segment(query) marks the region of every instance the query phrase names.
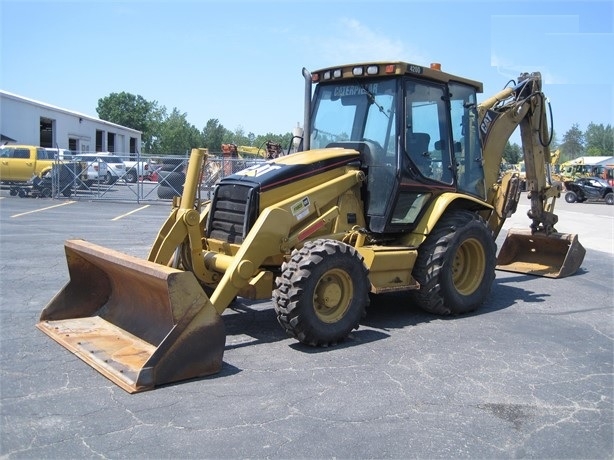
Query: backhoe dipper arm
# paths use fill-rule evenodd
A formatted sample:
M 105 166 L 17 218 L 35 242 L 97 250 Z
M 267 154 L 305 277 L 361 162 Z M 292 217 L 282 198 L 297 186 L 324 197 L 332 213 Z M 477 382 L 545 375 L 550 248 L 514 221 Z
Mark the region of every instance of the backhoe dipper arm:
M 549 146 L 550 136 L 544 107 L 545 97 L 541 89 L 542 82 L 540 73 L 522 73 L 518 79 L 518 84 L 514 87 L 509 87 L 478 105 L 478 112 L 480 131 L 484 156 L 484 165 L 486 185 L 488 189 L 487 200 L 497 208 L 498 216 L 489 223 L 494 232 L 498 233 L 510 210 L 514 212 L 520 195 L 519 190 L 512 189 L 508 180 L 498 183 L 499 168 L 503 157 L 504 147 L 517 126 L 520 125 L 522 146 L 526 170 L 526 180 L 530 201 L 530 210 L 527 214 L 532 221 L 530 227 L 532 233 L 540 232 L 548 235 L 556 231 L 554 226 L 559 218 L 553 213 L 555 199 L 560 196 L 560 186 L 552 186 L 546 165 L 551 162 Z M 504 205 L 496 206 L 497 202 Z

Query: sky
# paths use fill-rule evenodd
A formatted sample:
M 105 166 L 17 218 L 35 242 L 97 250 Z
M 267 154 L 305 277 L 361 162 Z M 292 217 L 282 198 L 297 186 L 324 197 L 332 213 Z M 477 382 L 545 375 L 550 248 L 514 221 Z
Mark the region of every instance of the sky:
M 312 71 L 329 66 L 368 61 L 399 60 L 426 66 L 433 62 L 441 63 L 443 71 L 484 82 L 483 100 L 497 92 L 523 72 L 541 72 L 544 79 L 543 90 L 552 107 L 553 123 L 558 142 L 575 123 L 582 131 L 591 123 L 614 126 L 614 0 L 514 0 L 383 0 L 379 1 L 347 0 L 123 0 L 92 1 L 84 0 L 0 0 L 0 89 L 35 100 L 95 117 L 98 100 L 113 93 L 128 92 L 186 115 L 187 121 L 201 131 L 209 119 L 217 119 L 226 129 L 259 135 L 288 133 L 303 120 L 304 91 L 303 68 Z

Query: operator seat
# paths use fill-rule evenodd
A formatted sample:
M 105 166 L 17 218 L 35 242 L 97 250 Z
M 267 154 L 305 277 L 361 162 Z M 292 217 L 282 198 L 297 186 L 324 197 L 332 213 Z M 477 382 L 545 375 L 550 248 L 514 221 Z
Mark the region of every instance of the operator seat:
M 426 133 L 413 133 L 409 132 L 411 133 L 407 133 L 407 150 L 412 158 L 416 158 L 419 156 L 425 156 L 429 149 L 430 139 L 430 135 Z
M 429 154 L 430 135 L 426 133 L 418 133 L 408 132 L 406 139 L 406 150 L 412 160 L 418 167 L 423 175 L 428 177 L 432 176 L 431 161 Z

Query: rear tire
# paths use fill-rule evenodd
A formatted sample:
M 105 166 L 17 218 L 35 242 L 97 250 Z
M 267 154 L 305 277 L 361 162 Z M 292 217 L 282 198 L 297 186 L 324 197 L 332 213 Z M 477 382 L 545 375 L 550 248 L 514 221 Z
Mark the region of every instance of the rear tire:
M 474 311 L 483 304 L 490 292 L 495 276 L 496 254 L 496 246 L 490 231 L 483 220 L 475 214 L 467 211 L 452 211 L 442 217 L 431 233 L 420 247 L 412 275 L 421 285 L 420 290 L 410 291 L 410 297 L 422 309 L 428 312 L 441 315 L 460 314 Z
M 614 205 L 614 193 L 608 193 L 607 195 L 606 193 L 605 200 L 606 204 L 610 205 Z
M 112 185 L 117 181 L 117 177 L 108 172 L 105 178 L 104 184 L 107 185 Z
M 131 170 L 127 172 L 126 173 L 124 177 L 124 178 L 127 183 L 136 183 L 138 179 L 138 177 L 136 171 L 132 170 Z
M 330 240 L 316 240 L 308 242 L 299 250 L 294 250 L 290 260 L 282 265 L 282 274 L 275 280 L 276 286 L 273 295 L 273 301 L 278 321 L 288 335 L 310 346 L 328 346 L 333 345 L 346 338 L 351 331 L 359 327 L 360 320 L 364 317 L 369 300 L 369 287 L 368 272 L 359 253 L 352 247 L 341 242 Z
M 572 191 L 568 191 L 565 195 L 565 201 L 568 203 L 573 203 L 577 201 L 577 197 L 576 193 Z

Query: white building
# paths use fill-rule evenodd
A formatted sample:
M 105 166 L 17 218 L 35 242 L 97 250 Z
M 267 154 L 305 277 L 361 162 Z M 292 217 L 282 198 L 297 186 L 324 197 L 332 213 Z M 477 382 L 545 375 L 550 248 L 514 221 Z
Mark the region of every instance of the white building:
M 107 151 L 122 154 L 137 153 L 141 151 L 141 132 L 136 130 L 102 120 L 76 112 L 57 107 L 0 90 L 0 133 L 2 137 L 2 143 L 14 143 L 52 148 L 66 149 L 77 152 L 98 152 Z
M 583 156 L 569 161 L 564 164 L 569 165 L 578 165 L 601 166 L 610 166 L 610 167 L 614 165 L 614 156 Z

